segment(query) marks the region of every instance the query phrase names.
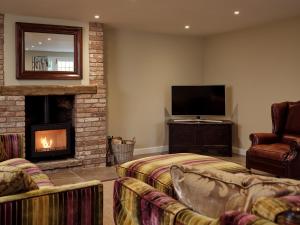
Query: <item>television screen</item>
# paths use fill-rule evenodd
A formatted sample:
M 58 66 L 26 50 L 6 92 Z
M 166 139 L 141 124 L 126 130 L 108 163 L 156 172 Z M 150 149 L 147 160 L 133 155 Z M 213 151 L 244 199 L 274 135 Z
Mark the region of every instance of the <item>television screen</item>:
M 225 115 L 225 85 L 209 85 L 207 86 L 172 86 L 172 115 Z

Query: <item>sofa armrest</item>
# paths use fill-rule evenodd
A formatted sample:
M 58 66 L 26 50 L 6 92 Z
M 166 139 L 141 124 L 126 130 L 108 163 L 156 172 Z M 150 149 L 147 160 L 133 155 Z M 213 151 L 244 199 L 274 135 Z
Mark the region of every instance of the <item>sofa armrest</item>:
M 205 225 L 220 225 L 219 221 L 218 219 L 214 219 L 200 214 L 191 210 L 192 209 L 183 209 L 185 210 L 181 210 L 177 215 L 175 220 L 176 220 L 174 224 L 177 225 L 190 225 L 194 224 Z M 197 221 L 197 223 L 194 222 Z
M 263 198 L 257 201 L 253 206 L 251 211 L 256 215 L 274 222 L 278 222 L 278 217 L 279 215 L 283 215 L 283 213 L 292 209 L 300 204 L 300 195 L 285 195 L 287 196 L 279 197 L 271 197 Z
M 270 144 L 275 143 L 279 141 L 279 137 L 276 135 L 272 133 L 251 133 L 249 137 L 252 143 L 252 145 L 265 144 Z
M 50 187 L 46 187 L 41 189 L 35 190 L 29 192 L 13 195 L 0 197 L 0 224 L 10 225 L 23 224 L 31 224 L 36 223 L 33 221 L 39 221 L 38 224 L 50 224 L 87 225 L 103 225 L 103 189 L 102 184 L 98 181 L 90 181 L 74 184 Z
M 156 224 L 164 225 L 175 224 L 185 225 L 187 221 L 193 220 L 193 216 L 201 217 L 204 222 L 203 224 L 209 224 L 213 219 L 194 213 L 176 200 L 164 193 L 159 191 L 147 184 L 134 178 L 124 177 L 115 181 L 114 190 L 114 219 L 116 225 L 135 224 L 151 225 Z M 180 217 L 182 221 L 181 222 L 177 221 L 179 213 L 183 211 L 192 213 L 184 214 L 185 216 Z

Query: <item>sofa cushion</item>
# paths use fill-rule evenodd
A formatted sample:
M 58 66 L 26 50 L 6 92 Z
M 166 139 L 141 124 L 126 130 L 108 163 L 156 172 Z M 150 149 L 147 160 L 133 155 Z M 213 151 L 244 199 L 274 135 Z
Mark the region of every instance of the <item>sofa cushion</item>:
M 280 179 L 255 175 L 239 174 L 233 174 L 211 168 L 204 168 L 202 169 L 185 166 L 171 166 L 171 174 L 175 191 L 179 200 L 184 204 L 201 214 L 216 218 L 228 210 L 236 210 L 246 212 L 250 212 L 253 205 L 260 197 L 276 196 L 285 193 L 295 192 L 300 190 L 300 181 L 297 181 L 289 179 Z
M 12 166 L 20 169 L 25 173 L 31 177 L 32 179 L 37 185 L 40 188 L 52 186 L 54 186 L 47 175 L 40 170 L 39 167 L 25 159 L 21 158 L 15 158 L 13 159 L 7 160 L 0 163 L 0 166 L 5 165 Z
M 297 103 L 289 104 L 288 113 L 287 119 L 285 127 L 285 133 L 296 134 L 300 134 L 300 104 L 298 101 Z
M 38 189 L 37 185 L 33 181 L 30 176 L 25 173 L 20 169 L 12 166 L 6 166 L 2 165 L 1 167 L 0 165 L 0 196 L 10 195 L 28 191 L 31 190 Z
M 140 159 L 124 163 L 116 167 L 119 177 L 132 177 L 140 180 L 173 197 L 175 197 L 171 178 L 170 173 L 170 168 L 173 164 L 192 165 L 196 168 L 215 168 L 226 171 L 234 173 L 243 172 L 248 172 L 248 170 L 244 167 L 235 163 L 230 162 L 219 159 L 213 157 L 195 154 L 187 153 L 180 153 L 176 154 L 169 154 L 153 156 Z

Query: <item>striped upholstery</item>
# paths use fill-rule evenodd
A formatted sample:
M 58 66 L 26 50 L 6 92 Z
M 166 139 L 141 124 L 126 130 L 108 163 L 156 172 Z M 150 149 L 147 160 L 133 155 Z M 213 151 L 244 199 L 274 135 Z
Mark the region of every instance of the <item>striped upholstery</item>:
M 120 177 L 132 177 L 140 180 L 154 187 L 158 190 L 168 194 L 170 196 L 175 196 L 172 185 L 171 177 L 169 172 L 171 165 L 176 164 L 189 165 L 198 168 L 213 167 L 225 171 L 234 173 L 241 172 L 249 172 L 246 168 L 240 165 L 234 163 L 211 157 L 207 156 L 187 153 L 180 153 L 178 154 L 170 154 L 153 156 L 132 161 L 122 164 L 117 167 L 117 172 Z
M 199 214 L 189 209 L 185 209 L 185 210 L 180 211 L 176 217 L 175 225 L 219 225 L 219 220 L 210 218 Z
M 82 183 L 49 188 L 47 189 L 42 189 L 21 194 L 8 196 L 4 197 L 0 197 L 0 224 L 3 225 L 102 225 L 102 220 L 103 216 L 102 213 L 103 193 L 102 184 L 98 181 L 92 181 L 90 182 Z
M 253 213 L 264 218 L 271 220 L 271 221 L 275 221 L 277 217 L 277 215 L 293 208 L 294 207 L 299 207 L 300 203 L 300 195 L 289 195 L 285 196 L 276 198 L 272 198 L 270 197 L 262 199 L 256 202 L 252 208 L 252 213 Z
M 143 182 L 133 178 L 126 177 L 115 180 L 114 193 L 114 219 L 116 225 L 276 225 L 270 221 L 260 218 L 254 215 L 238 212 L 227 212 L 219 218 L 215 219 L 204 216 L 192 211 L 174 199 L 148 185 Z
M 48 187 L 53 185 L 48 176 L 39 169 L 39 167 L 23 158 L 15 158 L 13 159 L 7 160 L 0 163 L 0 165 L 5 165 L 14 166 L 20 168 L 26 173 L 30 175 L 33 180 L 37 185 L 40 188 Z
M 158 191 L 150 186 L 140 181 L 133 178 L 121 178 L 115 181 L 114 190 L 114 219 L 116 225 L 170 225 L 174 224 L 175 217 L 177 213 L 183 209 L 187 208 L 172 198 L 163 193 Z
M 274 225 L 276 224 L 272 222 L 256 216 L 251 214 L 235 211 L 231 211 L 227 212 L 220 217 L 220 224 L 223 225 L 246 225 Z
M 0 136 L 0 161 L 2 161 L 14 158 L 22 158 L 23 156 L 23 138 L 21 134 L 3 134 L 1 135 Z

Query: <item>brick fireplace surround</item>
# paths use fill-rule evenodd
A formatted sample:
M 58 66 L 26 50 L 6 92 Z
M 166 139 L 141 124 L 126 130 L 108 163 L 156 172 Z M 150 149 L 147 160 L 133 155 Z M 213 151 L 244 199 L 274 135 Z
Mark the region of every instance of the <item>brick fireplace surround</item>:
M 25 95 L 43 95 L 74 94 L 75 96 L 74 109 L 73 113 L 74 118 L 75 136 L 75 159 L 71 160 L 62 160 L 61 162 L 53 161 L 42 163 L 45 169 L 51 169 L 66 168 L 75 166 L 86 167 L 105 166 L 106 148 L 106 106 L 107 102 L 106 97 L 106 89 L 103 65 L 103 27 L 101 23 L 89 22 L 89 77 L 90 85 L 86 86 L 48 86 L 44 85 L 38 86 L 5 86 L 4 79 L 4 65 L 4 15 L 0 14 L 0 134 L 13 133 L 20 133 L 25 139 Z M 13 73 L 8 76 L 15 76 Z M 25 156 L 25 146 L 23 150 Z

